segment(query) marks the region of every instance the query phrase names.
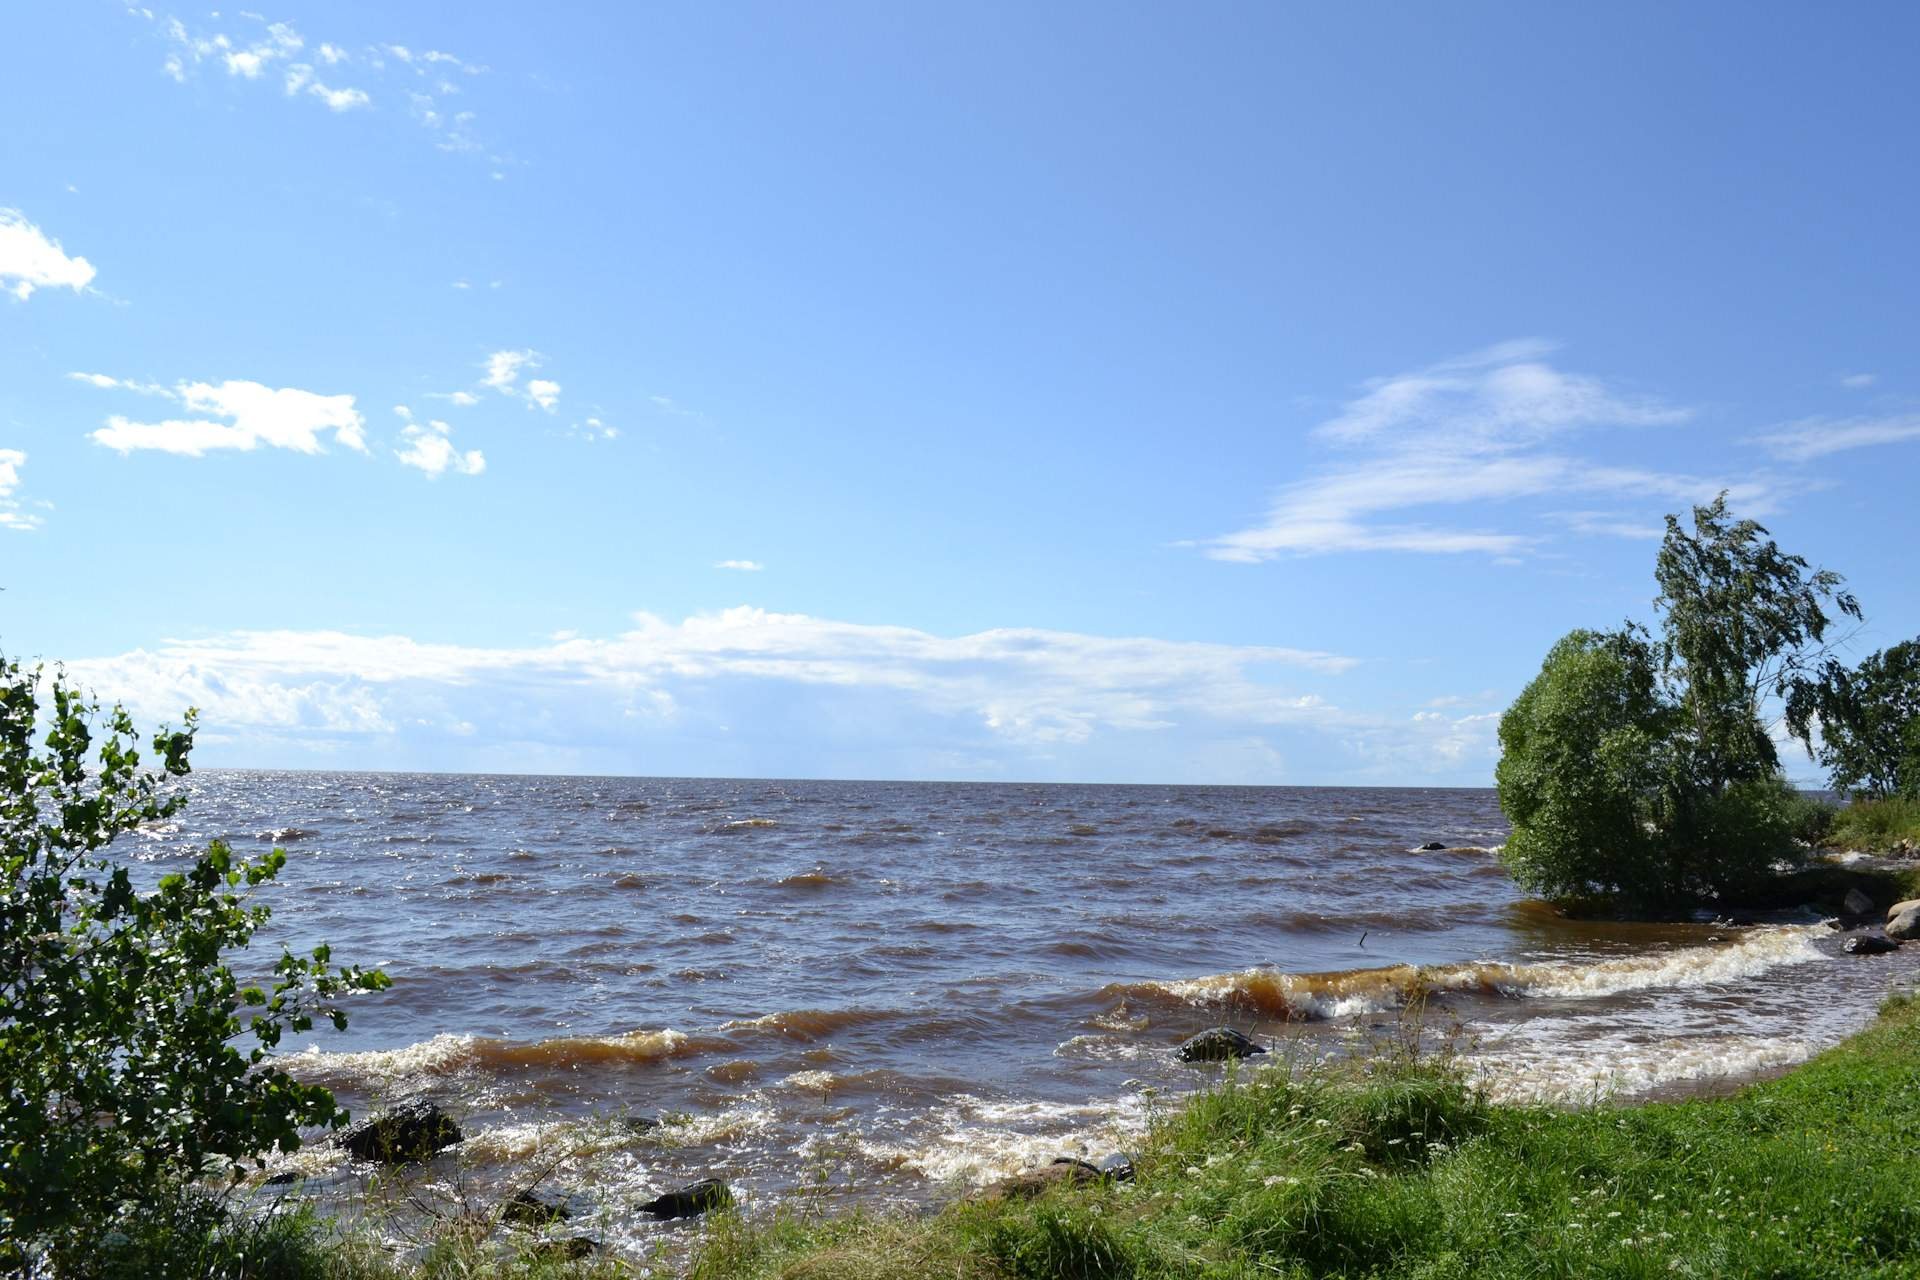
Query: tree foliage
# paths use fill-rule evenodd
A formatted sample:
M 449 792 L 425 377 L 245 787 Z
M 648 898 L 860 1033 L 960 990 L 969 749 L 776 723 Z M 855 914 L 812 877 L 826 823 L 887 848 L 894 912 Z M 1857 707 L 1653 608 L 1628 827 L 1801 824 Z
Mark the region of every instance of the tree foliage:
M 1663 621 L 1662 660 L 1687 719 L 1690 762 L 1704 795 L 1718 796 L 1731 784 L 1763 778 L 1779 770 L 1778 754 L 1762 716 L 1769 700 L 1787 696 L 1818 663 L 1831 621 L 1827 606 L 1857 620 L 1862 616 L 1858 601 L 1844 589 L 1842 575 L 1826 569 L 1811 570 L 1805 558 L 1784 553 L 1757 521 L 1730 519 L 1724 492 L 1709 505 L 1693 508 L 1691 534 L 1670 514 L 1654 572 L 1661 592 L 1654 603 Z
M 1799 680 L 1787 702 L 1788 723 L 1796 736 L 1806 743 L 1829 773 L 1834 789 L 1876 797 L 1899 795 L 1920 799 L 1920 641 L 1919 637 L 1868 656 L 1852 669 L 1830 659 L 1816 677 Z M 1816 724 L 1820 741 L 1813 742 Z
M 128 864 L 106 852 L 114 840 L 180 812 L 194 731 L 191 711 L 182 729 L 156 733 L 144 758 L 129 714 L 116 704 L 109 712 L 53 675 L 0 659 L 0 1059 L 0 1239 L 56 1259 L 83 1255 L 114 1223 L 199 1179 L 237 1174 L 241 1161 L 300 1146 L 302 1126 L 340 1126 L 347 1118 L 326 1089 L 296 1081 L 268 1061 L 284 1033 L 308 1031 L 319 1016 L 345 1027 L 338 996 L 388 985 L 380 972 L 333 966 L 326 946 L 302 956 L 287 952 L 245 986 L 226 963 L 270 916 L 248 893 L 274 876 L 286 859 L 279 849 L 251 863 L 218 842 L 147 889 L 137 888 Z
M 1759 523 L 1731 518 L 1724 495 L 1693 510 L 1690 530 L 1672 515 L 1656 562 L 1658 639 L 1633 624 L 1614 632 L 1576 631 L 1553 647 L 1539 674 L 1502 718 L 1497 779 L 1502 806 L 1514 828 L 1504 856 L 1520 884 L 1553 897 L 1602 894 L 1646 907 L 1738 891 L 1795 851 L 1794 834 L 1807 826 L 1803 803 L 1781 775 L 1778 754 L 1764 716 L 1783 701 L 1791 709 L 1821 664 L 1834 615 L 1862 616 L 1840 575 L 1782 551 Z
M 1499 734 L 1503 753 L 1496 772 L 1500 801 L 1514 829 L 1503 854 L 1516 879 L 1554 898 L 1599 893 L 1642 896 L 1665 880 L 1663 850 L 1655 834 L 1671 772 L 1670 747 L 1675 710 L 1661 697 L 1658 668 L 1651 644 L 1633 628 L 1615 632 L 1575 631 L 1553 646 L 1540 671 L 1501 720 Z M 1589 856 L 1597 848 L 1608 851 L 1605 859 Z

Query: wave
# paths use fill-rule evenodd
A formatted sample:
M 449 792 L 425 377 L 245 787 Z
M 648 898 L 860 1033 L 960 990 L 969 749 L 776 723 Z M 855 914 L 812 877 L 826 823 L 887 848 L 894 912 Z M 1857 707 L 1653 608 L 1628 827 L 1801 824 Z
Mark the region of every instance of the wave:
M 674 1029 L 660 1029 L 605 1036 L 565 1036 L 530 1042 L 515 1041 L 464 1034 L 444 1034 L 395 1049 L 342 1052 L 332 1052 L 311 1048 L 283 1059 L 285 1067 L 302 1079 L 329 1085 L 392 1088 L 424 1083 L 433 1079 L 477 1071 L 504 1074 L 535 1067 L 570 1067 L 584 1064 L 647 1063 L 713 1048 L 712 1041 L 698 1040 Z
M 1171 1000 L 1199 1007 L 1248 1007 L 1268 1017 L 1284 1020 L 1314 1020 L 1352 1016 L 1394 1009 L 1416 994 L 1435 992 L 1478 994 L 1511 998 L 1595 998 L 1663 988 L 1711 986 L 1738 981 L 1778 967 L 1818 959 L 1821 955 L 1812 940 L 1823 931 L 1818 925 L 1755 929 L 1731 944 L 1688 947 L 1677 951 L 1592 962 L 1476 963 L 1424 967 L 1408 965 L 1315 973 L 1292 973 L 1262 968 L 1182 980 L 1111 985 L 1101 992 L 1102 997 Z
M 899 1011 L 883 1009 L 855 1009 L 840 1010 L 801 1009 L 771 1013 L 755 1018 L 728 1021 L 721 1026 L 721 1031 L 769 1031 L 795 1039 L 807 1041 L 826 1039 L 838 1032 L 900 1017 Z

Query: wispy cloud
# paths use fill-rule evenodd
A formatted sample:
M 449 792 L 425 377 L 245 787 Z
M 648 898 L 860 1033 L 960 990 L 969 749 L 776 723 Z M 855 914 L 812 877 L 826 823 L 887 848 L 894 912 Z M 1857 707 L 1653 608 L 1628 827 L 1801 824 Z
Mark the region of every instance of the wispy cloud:
M 395 456 L 404 465 L 420 470 L 431 480 L 449 472 L 471 476 L 481 475 L 487 466 L 480 450 L 458 451 L 451 442 L 451 427 L 444 421 L 417 422 L 409 408 L 395 405 L 395 413 L 403 419 L 402 447 L 395 450 Z
M 1670 427 L 1688 420 L 1689 411 L 1649 398 L 1623 394 L 1595 378 L 1562 371 L 1545 361 L 1553 348 L 1540 340 L 1520 340 L 1395 376 L 1373 380 L 1312 435 L 1350 460 L 1280 488 L 1263 522 L 1198 544 L 1213 558 L 1249 564 L 1281 556 L 1351 551 L 1385 551 L 1512 556 L 1537 544 L 1539 534 L 1437 522 L 1433 514 L 1413 519 L 1411 513 L 1466 506 L 1478 509 L 1517 499 L 1609 494 L 1700 501 L 1727 487 L 1739 498 L 1759 500 L 1762 485 L 1598 464 L 1565 447 L 1579 432 L 1601 429 Z M 1609 520 L 1609 528 L 1591 522 L 1589 531 L 1623 533 L 1627 523 Z
M 1160 730 L 1181 722 L 1224 722 L 1236 729 L 1337 722 L 1341 716 L 1320 697 L 1280 688 L 1261 672 L 1270 668 L 1329 678 L 1351 668 L 1354 660 L 1320 651 L 1010 629 L 947 638 L 911 628 L 848 623 L 742 607 L 673 622 L 637 613 L 633 629 L 609 639 L 565 638 L 522 649 L 432 644 L 401 636 L 358 636 L 336 632 L 238 632 L 69 665 L 78 679 L 161 718 L 198 705 L 209 732 L 232 733 L 275 728 L 377 734 L 410 721 L 430 702 L 447 722 L 487 720 L 489 696 L 531 696 L 552 704 L 660 716 L 718 683 L 825 689 L 850 700 L 879 697 L 933 716 L 971 724 L 989 739 L 1028 747 L 1083 742 L 1104 733 Z
M 362 417 L 351 394 L 324 395 L 296 388 L 272 388 L 254 381 L 230 380 L 217 384 L 186 381 L 169 390 L 146 384 L 132 384 L 104 375 L 78 375 L 91 385 L 161 394 L 181 405 L 189 413 L 209 416 L 138 422 L 117 414 L 88 436 L 96 443 L 119 452 L 154 451 L 197 457 L 216 450 L 250 451 L 264 445 L 312 455 L 325 452 L 323 436 L 330 432 L 334 443 L 363 453 L 367 451 Z
M 23 302 L 37 289 L 65 287 L 78 292 L 85 291 L 97 273 L 95 267 L 84 257 L 68 255 L 58 240 L 51 238 L 16 209 L 0 208 L 0 290 Z
M 743 559 L 728 559 L 718 562 L 713 566 L 717 569 L 744 572 L 759 572 L 764 570 L 764 565 L 755 561 Z
M 562 388 L 559 382 L 541 378 L 530 378 L 522 384 L 520 375 L 538 370 L 544 365 L 544 356 L 530 349 L 496 351 L 487 357 L 480 386 L 491 388 L 507 396 L 520 399 L 530 407 L 553 413 L 557 408 Z
M 20 472 L 29 458 L 25 452 L 15 449 L 0 449 L 0 527 L 18 531 L 30 531 L 40 526 L 43 522 L 41 517 L 21 510 L 21 504 L 16 495 L 21 483 Z
M 487 152 L 471 131 L 476 115 L 471 109 L 448 111 L 441 101 L 460 92 L 459 79 L 484 73 L 488 68 L 439 50 L 415 51 L 399 44 L 377 44 L 356 52 L 330 41 L 311 42 L 290 22 L 268 20 L 247 11 L 234 16 L 241 25 L 218 29 L 194 30 L 176 17 L 163 17 L 144 7 L 128 10 L 153 23 L 167 44 L 162 70 L 182 84 L 211 66 L 235 81 L 278 82 L 287 97 L 310 99 L 337 113 L 375 108 L 375 94 L 362 85 L 339 84 L 338 77 L 349 75 L 367 82 L 403 76 L 402 88 L 413 118 L 434 137 L 434 145 L 441 150 Z M 504 158 L 489 156 L 497 164 Z
M 1920 439 L 1920 412 L 1879 417 L 1830 418 L 1816 417 L 1798 420 L 1752 439 L 1776 457 L 1789 462 L 1803 462 L 1843 451 Z
M 1875 373 L 1861 372 L 1841 376 L 1838 380 L 1841 386 L 1848 389 L 1861 390 L 1870 388 L 1877 383 L 1878 377 Z

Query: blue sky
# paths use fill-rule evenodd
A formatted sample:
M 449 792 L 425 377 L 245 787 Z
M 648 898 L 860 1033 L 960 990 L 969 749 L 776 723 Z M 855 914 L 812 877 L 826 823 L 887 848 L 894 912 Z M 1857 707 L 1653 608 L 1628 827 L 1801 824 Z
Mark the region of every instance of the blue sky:
M 81 1 L 0 11 L 9 69 L 0 86 L 0 642 L 11 655 L 57 659 L 150 719 L 203 708 L 202 764 L 764 775 L 1483 785 L 1492 775 L 1495 718 L 1562 632 L 1647 615 L 1659 518 L 1725 488 L 1789 548 L 1845 573 L 1869 612 L 1856 653 L 1920 633 L 1913 575 L 1920 440 L 1912 52 L 1920 25 L 1912 6 L 736 5 L 304 5 L 216 12 Z

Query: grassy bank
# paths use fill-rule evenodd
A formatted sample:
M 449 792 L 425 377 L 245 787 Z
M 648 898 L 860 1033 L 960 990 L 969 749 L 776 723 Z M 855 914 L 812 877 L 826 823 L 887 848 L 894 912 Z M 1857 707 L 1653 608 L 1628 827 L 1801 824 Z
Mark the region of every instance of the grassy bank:
M 1887 853 L 1901 849 L 1920 850 L 1920 801 L 1901 797 L 1855 801 L 1839 811 L 1834 817 L 1823 843 L 1832 848 Z
M 1443 1067 L 1386 1059 L 1352 1079 L 1263 1070 L 1197 1100 L 1158 1128 L 1142 1154 L 1136 1183 L 1060 1191 L 1030 1202 L 959 1206 L 931 1219 L 855 1218 L 829 1224 L 719 1222 L 693 1273 L 702 1280 L 952 1277 L 1585 1276 L 1920 1276 L 1920 1151 L 1920 1007 L 1905 999 L 1889 1006 L 1875 1027 L 1787 1075 L 1725 1098 L 1574 1111 L 1486 1106 Z
M 1347 1065 L 1285 1063 L 1227 1073 L 1218 1086 L 1162 1114 L 1136 1155 L 1136 1179 L 1057 1188 L 1033 1199 L 973 1198 L 928 1216 L 866 1212 L 827 1218 L 797 1200 L 768 1216 L 718 1215 L 653 1259 L 568 1258 L 528 1234 L 501 1229 L 486 1210 L 443 1220 L 425 1257 L 402 1264 L 364 1236 L 340 1240 L 315 1218 L 294 1216 L 245 1235 L 212 1241 L 191 1231 L 128 1242 L 119 1276 L 210 1275 L 337 1280 L 466 1280 L 688 1274 L 695 1280 L 1038 1280 L 1042 1278 L 1253 1277 L 1920 1276 L 1920 1002 L 1892 1000 L 1872 1028 L 1785 1075 L 1724 1097 L 1574 1110 L 1488 1105 L 1446 1059 L 1418 1056 L 1396 1041 Z M 1826 897 L 1859 887 L 1879 899 L 1918 893 L 1910 872 L 1809 870 L 1797 887 Z

